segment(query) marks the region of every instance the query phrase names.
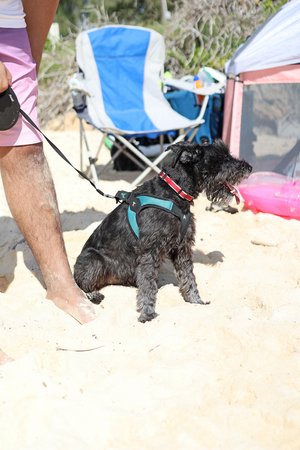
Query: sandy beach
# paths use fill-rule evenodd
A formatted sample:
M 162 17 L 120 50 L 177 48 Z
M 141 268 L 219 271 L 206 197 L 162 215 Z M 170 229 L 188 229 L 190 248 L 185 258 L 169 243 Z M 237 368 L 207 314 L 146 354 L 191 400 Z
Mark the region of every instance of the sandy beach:
M 27 244 L 12 219 L 0 184 L 0 346 L 15 362 L 0 366 L 0 450 L 300 450 L 300 222 L 260 213 L 256 215 L 239 205 L 237 214 L 207 211 L 208 201 L 202 197 L 196 200 L 193 211 L 198 221 L 194 257 L 194 270 L 202 297 L 212 303 L 207 306 L 186 304 L 180 296 L 172 267 L 166 262 L 160 275 L 157 308 L 158 317 L 150 323 L 140 324 L 135 307 L 136 288 L 109 286 L 102 290 L 106 298 L 97 308 L 97 319 L 83 327 L 47 300 L 39 271 Z M 115 201 L 102 197 L 46 144 L 45 149 L 56 187 L 68 257 L 72 267 L 86 239 L 115 205 Z M 72 131 L 49 131 L 49 136 L 75 165 L 79 166 L 79 132 Z M 100 189 L 112 194 L 129 187 L 127 174 L 108 170 L 103 176 Z M 98 132 L 88 132 L 94 147 L 98 142 Z

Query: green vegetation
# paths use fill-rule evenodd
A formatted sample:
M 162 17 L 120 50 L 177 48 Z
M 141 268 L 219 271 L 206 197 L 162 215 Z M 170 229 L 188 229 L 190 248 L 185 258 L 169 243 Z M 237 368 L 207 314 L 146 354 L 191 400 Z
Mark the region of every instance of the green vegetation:
M 126 23 L 144 26 L 148 26 L 159 23 L 161 19 L 161 4 L 160 0 L 133 0 L 76 0 L 72 1 L 68 0 L 60 0 L 56 20 L 60 25 L 61 32 L 63 36 L 67 36 L 70 32 L 74 32 L 87 24 L 101 23 L 105 19 L 111 22 Z M 174 11 L 174 5 L 179 2 L 172 1 L 168 1 L 168 10 Z

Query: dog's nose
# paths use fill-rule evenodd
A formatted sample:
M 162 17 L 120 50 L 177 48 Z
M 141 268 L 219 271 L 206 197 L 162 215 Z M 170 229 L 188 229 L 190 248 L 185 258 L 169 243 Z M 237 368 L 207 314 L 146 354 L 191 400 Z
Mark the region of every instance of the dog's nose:
M 249 174 L 251 173 L 253 168 L 252 167 L 250 164 L 243 160 L 242 162 L 243 164 L 243 169 L 249 173 Z

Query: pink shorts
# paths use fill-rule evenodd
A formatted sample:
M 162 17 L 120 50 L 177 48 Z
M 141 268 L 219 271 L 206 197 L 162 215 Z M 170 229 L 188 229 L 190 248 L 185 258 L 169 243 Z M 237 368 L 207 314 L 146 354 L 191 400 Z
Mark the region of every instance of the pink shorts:
M 12 87 L 17 97 L 21 107 L 31 118 L 38 126 L 36 105 L 37 101 L 38 89 L 36 73 L 36 66 L 33 60 L 27 33 L 25 28 L 16 29 L 0 28 L 0 61 L 3 62 L 12 75 Z M 20 115 L 18 121 L 10 130 L 0 131 L 0 147 L 27 145 L 37 143 L 42 141 L 41 135 Z

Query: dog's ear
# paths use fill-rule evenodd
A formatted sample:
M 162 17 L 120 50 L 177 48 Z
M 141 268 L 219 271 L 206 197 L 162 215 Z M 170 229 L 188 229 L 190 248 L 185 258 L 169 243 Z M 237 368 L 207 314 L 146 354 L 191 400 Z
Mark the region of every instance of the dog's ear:
M 175 157 L 173 163 L 173 167 L 175 167 L 179 160 L 181 164 L 190 164 L 197 161 L 199 158 L 201 150 L 201 146 L 197 144 L 189 142 L 180 142 L 175 144 L 168 147 L 168 150 L 172 150 L 175 154 Z

